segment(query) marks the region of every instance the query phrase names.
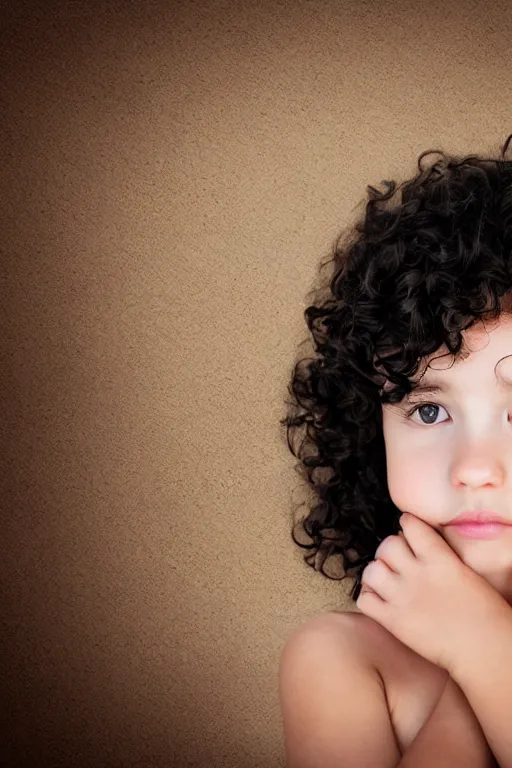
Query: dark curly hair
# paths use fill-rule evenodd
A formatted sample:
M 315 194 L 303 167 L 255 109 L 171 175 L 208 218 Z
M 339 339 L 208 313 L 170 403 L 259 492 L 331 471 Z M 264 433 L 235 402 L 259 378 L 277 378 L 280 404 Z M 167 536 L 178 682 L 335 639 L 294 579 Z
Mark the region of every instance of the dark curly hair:
M 503 145 L 500 158 L 477 156 L 449 156 L 441 150 L 427 150 L 418 157 L 418 175 L 398 185 L 393 181 L 382 181 L 388 190 L 381 192 L 369 185 L 364 215 L 337 239 L 327 264 L 334 264 L 327 287 L 313 291 L 314 303 L 303 312 L 316 355 L 296 361 L 290 378 L 287 416 L 279 422 L 285 426 L 288 448 L 301 462 L 295 467 L 313 493 L 307 516 L 292 526 L 292 539 L 301 547 L 313 551 L 303 556 L 307 564 L 331 579 L 356 577 L 349 596 L 358 600 L 363 572 L 383 538 L 398 532 L 400 511 L 391 499 L 387 484 L 385 446 L 382 427 L 382 403 L 396 403 L 414 389 L 413 378 L 422 360 L 445 345 L 455 359 L 463 354 L 462 332 L 481 318 L 497 318 L 504 309 L 500 299 L 512 290 L 512 162 L 504 159 L 512 133 Z M 329 575 L 323 566 L 341 555 L 342 576 Z M 433 153 L 442 156 L 432 165 L 423 167 L 422 159 Z M 307 534 L 311 543 L 299 541 L 294 533 L 298 527 Z M 300 429 L 304 437 L 299 447 L 292 442 Z

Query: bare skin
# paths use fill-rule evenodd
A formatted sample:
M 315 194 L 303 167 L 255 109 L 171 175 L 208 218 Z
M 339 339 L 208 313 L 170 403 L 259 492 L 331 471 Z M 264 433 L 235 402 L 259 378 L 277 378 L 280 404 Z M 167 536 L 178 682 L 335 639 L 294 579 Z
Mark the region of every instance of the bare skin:
M 361 648 L 382 679 L 385 688 L 390 720 L 402 758 L 435 709 L 447 684 L 454 686 L 446 670 L 425 659 L 400 641 L 377 622 L 361 613 L 355 612 L 341 614 L 332 612 L 327 615 L 334 624 L 339 624 L 340 631 L 346 631 L 346 620 L 349 616 Z M 463 696 L 459 711 L 467 720 L 467 727 L 473 729 L 475 720 L 474 714 Z M 489 765 L 493 764 L 491 756 Z
M 390 717 L 400 751 L 403 756 L 432 713 L 447 682 L 448 674 L 445 670 L 429 662 L 401 642 L 377 622 L 361 613 L 354 612 L 350 614 L 361 647 L 380 675 L 385 687 Z M 344 631 L 344 615 L 333 612 L 329 614 L 333 622 L 340 624 L 340 631 Z
M 466 768 L 497 768 L 479 723 L 466 698 L 445 669 L 427 660 L 405 645 L 375 620 L 357 611 L 333 611 L 315 617 L 292 634 L 284 648 L 280 663 L 279 688 L 286 746 L 287 764 L 292 768 L 360 767 L 366 765 L 398 766 L 404 759 L 404 766 L 428 765 L 429 757 L 454 754 Z M 447 736 L 448 722 L 454 737 Z
M 484 746 L 487 756 L 484 764 L 490 768 L 499 768 L 469 703 L 457 684 L 452 680 L 446 669 L 437 666 L 418 654 L 385 629 L 382 625 L 361 613 L 350 613 L 350 619 L 355 625 L 356 634 L 369 659 L 374 665 L 382 679 L 385 688 L 390 718 L 401 755 L 403 757 L 438 705 L 440 697 L 444 695 L 445 706 L 442 717 L 448 716 L 452 710 L 445 707 L 452 707 L 469 733 L 475 734 L 477 730 L 480 736 L 475 736 Z M 475 765 L 480 765 L 481 756 L 475 758 Z M 332 613 L 333 620 L 336 621 L 336 614 Z

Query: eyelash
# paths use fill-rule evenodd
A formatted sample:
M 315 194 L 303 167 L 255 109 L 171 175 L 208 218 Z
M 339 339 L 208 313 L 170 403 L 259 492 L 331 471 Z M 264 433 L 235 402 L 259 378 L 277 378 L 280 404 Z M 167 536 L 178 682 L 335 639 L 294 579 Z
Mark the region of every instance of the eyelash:
M 430 405 L 439 408 L 444 408 L 440 404 L 427 401 L 422 401 L 405 410 L 405 416 L 407 420 L 411 419 L 413 414 L 422 407 Z M 422 426 L 436 426 L 436 424 L 427 424 L 423 423 Z
M 420 401 L 413 405 L 409 408 L 404 410 L 404 417 L 406 421 L 411 420 L 413 415 L 417 411 L 422 407 L 427 406 L 433 406 L 437 408 L 446 410 L 448 414 L 448 412 L 446 408 L 440 404 L 428 401 Z M 417 423 L 422 426 L 429 427 L 437 426 L 437 423 L 428 424 L 421 421 Z

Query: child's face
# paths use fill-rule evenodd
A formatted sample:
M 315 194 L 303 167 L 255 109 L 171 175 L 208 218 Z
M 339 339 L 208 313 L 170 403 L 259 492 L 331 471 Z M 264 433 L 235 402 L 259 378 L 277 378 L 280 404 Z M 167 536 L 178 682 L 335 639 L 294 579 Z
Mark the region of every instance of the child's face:
M 444 538 L 464 562 L 482 575 L 512 573 L 512 525 L 504 529 L 504 533 L 492 539 L 471 539 L 461 536 L 454 527 L 440 527 L 464 511 L 485 510 L 512 521 L 512 317 L 503 314 L 497 321 L 476 324 L 462 335 L 469 355 L 453 362 L 453 355 L 438 357 L 448 351 L 444 348 L 423 362 L 414 380 L 419 379 L 429 360 L 433 363 L 422 378 L 422 384 L 443 386 L 443 392 L 418 394 L 412 393 L 399 404 L 383 404 L 383 426 L 387 464 L 387 478 L 391 498 L 399 509 L 414 514 L 441 532 Z M 407 419 L 406 410 L 415 404 L 422 406 Z M 507 390 L 505 381 L 511 382 Z

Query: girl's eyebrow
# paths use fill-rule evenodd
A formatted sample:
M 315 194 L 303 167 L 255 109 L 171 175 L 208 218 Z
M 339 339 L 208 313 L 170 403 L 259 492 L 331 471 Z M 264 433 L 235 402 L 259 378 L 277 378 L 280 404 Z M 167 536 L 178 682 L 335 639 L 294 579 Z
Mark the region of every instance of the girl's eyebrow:
M 452 388 L 448 385 L 444 385 L 444 386 L 440 384 L 436 385 L 432 384 L 420 383 L 412 389 L 414 390 L 409 394 L 413 394 L 417 392 L 422 392 L 431 394 L 435 394 L 447 391 Z
M 417 392 L 421 392 L 431 394 L 436 394 L 450 391 L 452 388 L 449 383 L 430 384 L 421 382 L 408 394 L 412 395 Z M 512 390 L 512 381 L 500 377 L 497 381 L 499 387 L 505 390 Z

